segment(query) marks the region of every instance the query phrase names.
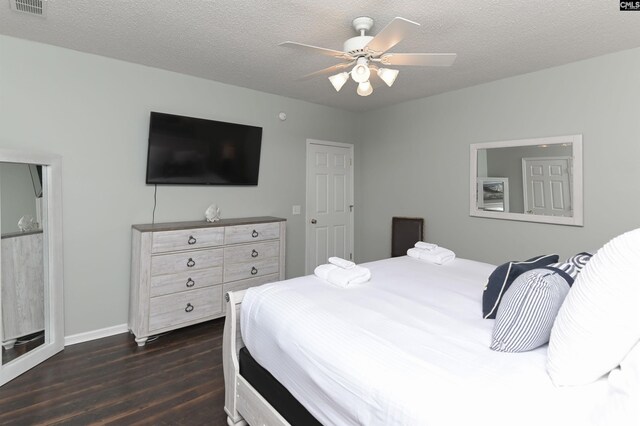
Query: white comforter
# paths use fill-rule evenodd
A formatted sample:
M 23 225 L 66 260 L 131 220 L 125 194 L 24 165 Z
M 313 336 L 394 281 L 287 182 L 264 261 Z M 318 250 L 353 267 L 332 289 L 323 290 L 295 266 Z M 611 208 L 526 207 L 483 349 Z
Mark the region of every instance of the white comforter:
M 484 284 L 495 266 L 462 259 L 440 266 L 407 257 L 402 257 L 364 264 L 372 273 L 371 282 L 347 289 L 332 286 L 312 275 L 248 289 L 241 308 L 241 329 L 244 342 L 254 358 L 267 369 L 324 425 L 492 425 L 593 425 L 602 407 L 607 388 L 605 379 L 588 386 L 558 389 L 551 382 L 545 370 L 547 346 L 526 353 L 510 354 L 491 351 L 489 345 L 494 321 L 481 318 L 481 297 Z

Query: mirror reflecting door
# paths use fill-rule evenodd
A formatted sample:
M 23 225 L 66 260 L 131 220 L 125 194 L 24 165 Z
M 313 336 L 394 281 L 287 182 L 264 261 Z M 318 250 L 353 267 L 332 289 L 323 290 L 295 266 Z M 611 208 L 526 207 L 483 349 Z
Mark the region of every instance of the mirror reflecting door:
M 0 149 L 0 232 L 1 236 L 0 265 L 0 337 L 2 356 L 0 360 L 0 386 L 62 350 L 64 346 L 63 324 L 62 261 L 60 169 L 60 159 L 56 155 L 6 150 Z
M 6 364 L 44 343 L 45 336 L 44 323 L 44 283 L 45 269 L 43 253 L 43 227 L 41 215 L 42 189 L 42 169 L 41 165 L 3 162 L 0 165 L 0 214 L 1 252 L 0 279 L 2 326 L 0 333 L 2 337 L 2 364 Z
M 582 199 L 582 139 L 581 134 L 557 137 L 472 144 L 470 148 L 470 215 L 479 217 L 582 226 L 583 222 Z

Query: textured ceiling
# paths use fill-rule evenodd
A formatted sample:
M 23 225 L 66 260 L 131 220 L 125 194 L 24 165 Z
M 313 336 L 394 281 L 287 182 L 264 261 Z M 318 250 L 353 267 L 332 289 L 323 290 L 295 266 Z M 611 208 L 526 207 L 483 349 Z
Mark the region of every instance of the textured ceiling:
M 205 78 L 221 82 L 354 111 L 363 111 L 563 64 L 612 52 L 640 46 L 640 12 L 619 12 L 619 1 L 607 0 L 566 1 L 562 0 L 483 0 L 479 1 L 437 0 L 429 2 L 417 0 L 366 1 L 344 0 L 299 1 L 289 0 L 104 0 L 48 0 L 47 17 L 43 19 L 11 11 L 7 0 L 0 2 L 0 34 L 27 39 Z M 356 96 L 356 84 L 351 81 L 337 94 L 325 77 L 297 82 L 298 77 L 336 63 L 333 58 L 296 52 L 277 45 L 288 40 L 341 50 L 343 41 L 355 35 L 351 25 L 352 18 L 363 15 L 374 17 L 373 35 L 397 15 L 423 24 L 417 32 L 393 48 L 391 52 L 425 52 L 458 53 L 457 60 L 452 68 L 399 67 L 400 75 L 392 88 L 379 87 L 367 98 Z

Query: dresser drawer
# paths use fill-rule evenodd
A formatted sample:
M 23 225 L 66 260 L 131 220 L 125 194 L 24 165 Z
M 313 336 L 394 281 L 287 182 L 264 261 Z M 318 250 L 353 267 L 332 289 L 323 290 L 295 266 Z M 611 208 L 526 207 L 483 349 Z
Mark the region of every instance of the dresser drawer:
M 156 253 L 216 246 L 222 245 L 224 241 L 224 227 L 214 227 L 212 228 L 205 228 L 185 230 L 153 232 L 152 241 L 152 245 L 151 252 Z
M 268 242 L 250 244 L 246 244 L 237 246 L 227 247 L 224 250 L 224 265 L 232 263 L 250 262 L 256 260 L 279 256 L 279 241 L 270 241 Z
M 222 286 L 217 286 L 202 289 L 186 291 L 169 295 L 154 297 L 150 299 L 149 316 L 149 331 L 159 330 L 168 327 L 175 328 L 176 325 L 196 321 L 208 317 L 220 314 L 222 311 Z
M 222 265 L 223 255 L 223 248 L 215 249 L 188 251 L 173 254 L 157 255 L 151 257 L 151 276 L 166 274 L 170 274 L 217 267 Z
M 226 282 L 278 273 L 279 269 L 279 258 L 266 258 L 268 259 L 257 260 L 250 262 L 225 264 L 224 269 L 224 281 Z
M 169 294 L 182 291 L 198 289 L 222 283 L 222 266 L 212 268 L 192 271 L 174 274 L 169 274 L 154 276 L 151 279 L 150 293 L 151 297 Z
M 276 222 L 272 223 L 267 223 L 244 225 L 229 226 L 225 228 L 224 244 L 228 244 L 240 243 L 280 238 L 280 222 Z

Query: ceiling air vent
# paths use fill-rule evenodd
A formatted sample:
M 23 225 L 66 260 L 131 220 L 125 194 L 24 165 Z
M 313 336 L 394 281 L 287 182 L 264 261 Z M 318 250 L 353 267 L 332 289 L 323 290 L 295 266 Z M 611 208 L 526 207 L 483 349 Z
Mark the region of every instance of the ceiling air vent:
M 46 12 L 47 0 L 10 0 L 11 9 L 18 12 L 21 12 L 42 17 L 46 17 Z

